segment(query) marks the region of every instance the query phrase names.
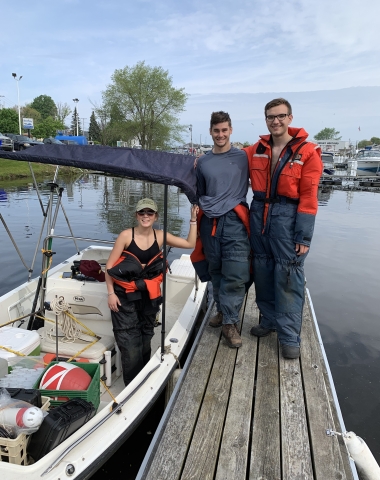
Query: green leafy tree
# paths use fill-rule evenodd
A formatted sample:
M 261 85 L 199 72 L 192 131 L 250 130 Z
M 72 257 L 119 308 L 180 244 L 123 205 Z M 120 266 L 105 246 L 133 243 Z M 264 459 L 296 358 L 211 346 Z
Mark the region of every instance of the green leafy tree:
M 32 118 L 33 120 L 34 126 L 36 126 L 42 119 L 41 114 L 36 110 L 29 105 L 31 104 L 26 104 L 26 105 L 20 108 L 21 119 L 26 118 Z
M 116 107 L 121 116 L 114 115 L 114 127 L 117 122 L 124 131 L 123 138 L 134 135 L 138 140 L 143 149 L 153 149 L 181 140 L 181 133 L 187 128 L 179 124 L 178 116 L 183 110 L 188 97 L 183 88 L 179 89 L 174 88 L 169 73 L 160 67 L 152 67 L 145 65 L 145 62 L 140 62 L 133 66 L 115 71 L 111 78 L 112 82 L 103 93 L 103 106 L 111 113 Z
M 56 116 L 58 121 L 59 121 L 63 124 L 64 124 L 66 119 L 72 112 L 71 108 L 70 107 L 67 103 L 58 102 L 56 105 L 57 111 Z
M 71 129 L 73 133 L 73 135 L 77 135 L 78 134 L 79 136 L 83 135 L 83 132 L 81 128 L 79 115 L 76 107 L 75 106 L 74 111 L 72 117 L 71 125 Z
M 2 108 L 0 111 L 0 132 L 4 134 L 5 133 L 12 133 L 19 134 L 19 121 L 18 112 L 11 108 Z
M 252 144 L 251 143 L 247 141 L 243 143 L 243 147 L 248 147 Z
M 380 144 L 380 138 L 378 137 L 372 137 L 371 140 L 372 143 L 378 145 Z
M 30 105 L 30 107 L 38 111 L 41 115 L 42 120 L 43 120 L 50 116 L 54 118 L 57 114 L 57 109 L 56 105 L 54 101 L 50 96 L 46 95 L 40 95 L 34 99 Z
M 132 122 L 126 122 L 120 117 L 120 113 L 117 108 L 117 106 L 107 105 L 102 104 L 99 106 L 94 104 L 94 109 L 95 115 L 99 129 L 99 140 L 102 145 L 116 145 L 117 140 L 122 140 L 128 142 L 133 138 L 134 134 L 131 130 L 129 124 Z
M 98 123 L 96 119 L 95 113 L 93 110 L 90 117 L 89 132 L 89 139 L 94 141 L 101 142 L 101 137 L 100 128 Z
M 64 126 L 62 122 L 51 117 L 47 117 L 47 118 L 38 123 L 31 132 L 35 138 L 39 138 L 54 137 L 57 135 L 57 131 L 64 129 Z
M 368 140 L 362 140 L 358 142 L 358 148 L 364 148 L 366 146 L 372 145 L 373 142 Z
M 341 133 L 340 132 L 335 130 L 335 128 L 324 128 L 324 129 L 317 133 L 314 137 L 315 140 L 341 140 L 342 136 L 337 136 Z

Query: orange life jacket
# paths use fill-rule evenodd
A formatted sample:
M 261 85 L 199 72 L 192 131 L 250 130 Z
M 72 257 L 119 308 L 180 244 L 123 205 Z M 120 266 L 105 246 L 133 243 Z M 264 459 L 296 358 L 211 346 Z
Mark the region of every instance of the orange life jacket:
M 141 291 L 147 291 L 150 299 L 154 304 L 158 304 L 162 303 L 161 290 L 161 284 L 163 280 L 163 254 L 161 251 L 156 255 L 143 267 L 137 257 L 128 251 L 124 250 L 119 258 L 115 263 L 107 272 L 113 279 L 114 283 L 122 287 L 125 291 L 130 300 L 134 300 L 138 298 L 135 293 Z
M 203 246 L 201 238 L 199 234 L 198 235 L 195 247 L 193 251 L 190 256 L 193 266 L 198 276 L 202 282 L 210 281 L 211 277 L 208 272 L 208 263 L 203 250 Z M 249 220 L 249 211 L 247 207 L 239 203 L 233 210 L 242 222 L 246 228 L 249 236 L 250 231 Z M 197 218 L 197 227 L 199 233 L 201 219 L 204 213 L 200 208 Z M 217 222 L 218 218 L 214 218 L 213 228 L 211 235 L 214 236 L 216 232 Z

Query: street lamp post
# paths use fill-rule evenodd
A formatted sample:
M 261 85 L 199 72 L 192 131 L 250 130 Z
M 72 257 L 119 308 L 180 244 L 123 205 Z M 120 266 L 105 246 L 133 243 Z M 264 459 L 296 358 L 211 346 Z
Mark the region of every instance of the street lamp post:
M 76 119 L 76 133 L 77 137 L 79 135 L 78 122 L 78 113 L 77 108 L 75 105 Z M 75 104 L 76 106 L 79 101 L 79 99 L 78 98 L 74 98 L 73 101 Z
M 16 81 L 17 83 L 18 104 L 18 108 L 19 124 L 19 133 L 21 136 L 21 118 L 20 107 L 19 90 L 19 82 L 22 78 L 22 76 L 19 76 L 17 79 L 17 75 L 16 73 L 12 73 L 12 75 Z
M 192 124 L 189 125 L 189 130 L 191 134 L 191 154 L 193 154 L 193 147 L 192 132 Z

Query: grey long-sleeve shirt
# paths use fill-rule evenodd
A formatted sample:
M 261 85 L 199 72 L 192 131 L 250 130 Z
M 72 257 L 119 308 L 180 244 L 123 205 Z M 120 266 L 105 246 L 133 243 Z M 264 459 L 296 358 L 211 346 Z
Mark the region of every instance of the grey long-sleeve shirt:
M 212 218 L 219 217 L 231 210 L 241 202 L 246 202 L 246 197 L 248 189 L 248 164 L 247 157 L 245 152 L 232 146 L 228 152 L 217 154 L 210 152 L 199 158 L 196 170 L 197 186 L 197 193 L 199 205 L 207 217 Z

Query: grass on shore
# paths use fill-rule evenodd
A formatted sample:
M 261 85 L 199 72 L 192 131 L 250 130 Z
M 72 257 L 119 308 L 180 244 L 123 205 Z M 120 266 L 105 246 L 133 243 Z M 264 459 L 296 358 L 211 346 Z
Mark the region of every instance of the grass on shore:
M 21 178 L 32 178 L 28 162 L 24 162 L 9 160 L 4 159 L 0 158 L 0 180 L 5 180 Z M 54 174 L 56 167 L 55 165 L 42 164 L 38 163 L 32 163 L 33 171 L 36 176 L 46 175 L 50 175 Z M 61 173 L 69 175 L 78 173 L 78 169 L 70 167 L 60 167 Z

